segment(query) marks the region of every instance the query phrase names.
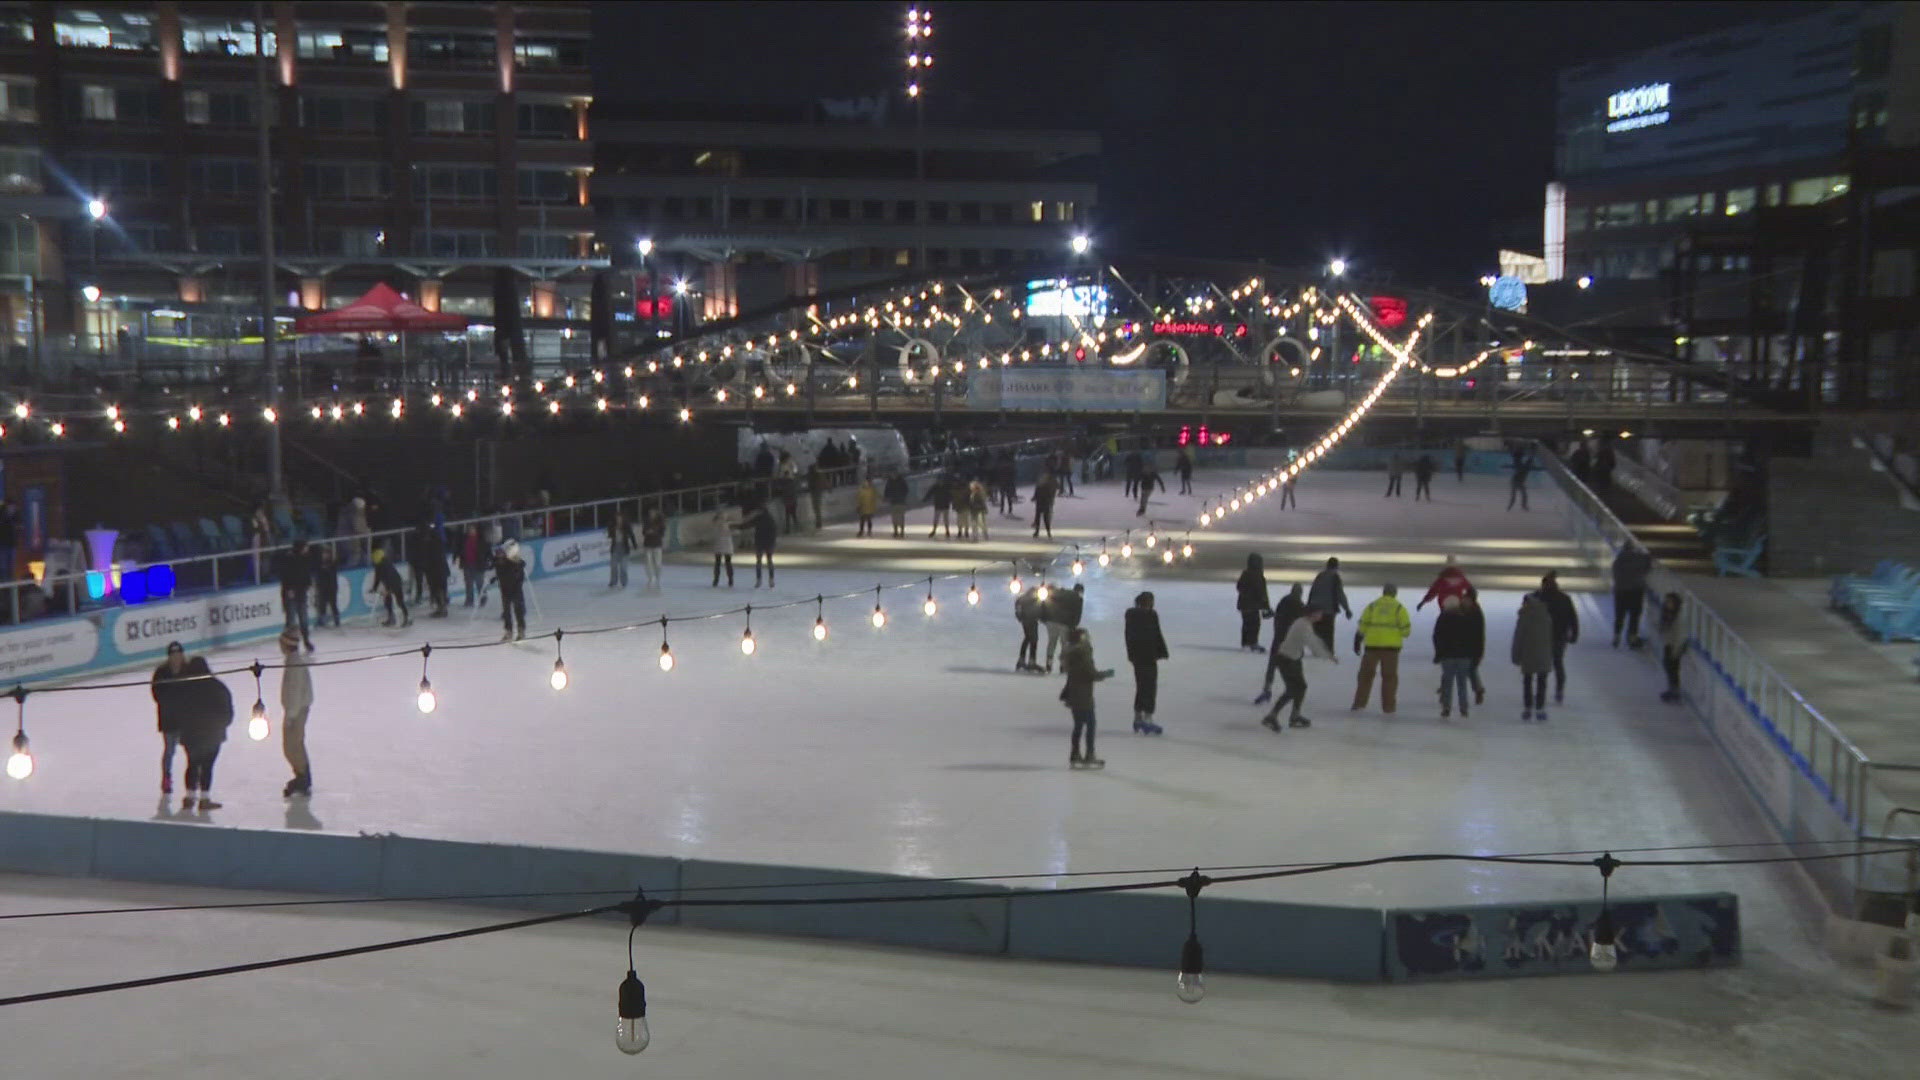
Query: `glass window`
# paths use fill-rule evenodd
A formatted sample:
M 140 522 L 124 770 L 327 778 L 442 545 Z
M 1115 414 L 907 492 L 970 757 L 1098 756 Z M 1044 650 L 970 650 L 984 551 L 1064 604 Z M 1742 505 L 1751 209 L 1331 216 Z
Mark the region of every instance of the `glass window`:
M 254 253 L 259 250 L 257 228 L 237 225 L 206 226 L 198 230 L 198 250 L 204 253 L 226 255 L 237 255 Z
M 115 196 L 146 195 L 161 191 L 166 185 L 165 168 L 160 158 L 131 155 L 82 154 L 72 156 L 66 162 L 76 181 L 85 193 L 112 201 Z
M 366 258 L 379 257 L 382 253 L 383 232 L 376 229 L 350 228 L 321 228 L 316 235 L 316 254 Z
M 576 257 L 576 241 L 574 233 L 560 231 L 522 230 L 517 239 L 518 253 L 522 258 L 567 259 Z
M 296 55 L 303 60 L 320 60 L 386 63 L 389 58 L 389 44 L 386 30 L 379 28 L 366 28 L 362 29 L 301 27 L 296 33 Z
M 898 267 L 906 267 L 912 265 L 912 250 L 903 248 L 895 250 L 893 258 L 894 265 Z
M 456 98 L 427 98 L 414 101 L 411 106 L 412 127 L 415 132 L 438 135 L 491 134 L 495 126 L 495 105 L 489 101 L 464 100 Z
M 1847 176 L 1823 176 L 1792 181 L 1787 185 L 1786 200 L 1788 205 L 1811 205 L 1842 196 L 1850 189 Z
M 85 120 L 110 121 L 117 119 L 117 98 L 112 87 L 96 85 L 86 85 L 81 88 L 82 115 Z
M 913 222 L 917 220 L 918 214 L 918 207 L 915 201 L 909 200 L 900 200 L 895 203 L 895 220 L 902 222 Z
M 1061 201 L 1055 203 L 1056 220 L 1062 222 L 1071 222 L 1075 220 L 1075 204 L 1070 201 Z
M 517 67 L 534 69 L 549 68 L 584 68 L 587 64 L 587 43 L 585 39 L 575 38 L 534 39 L 522 38 L 515 42 L 515 63 Z
M 196 193 L 219 196 L 233 196 L 253 193 L 257 190 L 259 177 L 257 163 L 251 159 L 203 159 L 193 162 L 194 189 Z
M 543 103 L 522 103 L 517 106 L 518 132 L 522 137 L 557 139 L 575 138 L 579 129 L 573 109 L 563 104 Z
M 1757 188 L 1748 187 L 1730 190 L 1725 195 L 1724 215 L 1731 216 L 1749 212 L 1755 208 L 1757 197 Z
M 157 40 L 151 15 L 141 11 L 124 9 L 117 6 L 83 7 L 62 3 L 56 10 L 54 30 L 57 44 L 67 47 L 143 52 L 151 52 L 157 50 Z
M 1588 229 L 1592 214 L 1588 207 L 1574 207 L 1568 209 L 1566 220 L 1566 230 L 1568 234 L 1584 233 Z
M 884 202 L 882 200 L 871 199 L 861 201 L 861 219 L 867 221 L 876 221 L 883 220 L 885 216 Z
M 1916 266 L 1916 252 L 1912 249 L 1882 249 L 1874 252 L 1871 274 L 1871 295 L 1878 297 L 1908 298 L 1915 295 Z
M 750 220 L 752 216 L 752 201 L 747 198 L 736 197 L 729 200 L 728 205 L 728 212 L 730 220 Z
M 497 176 L 494 167 L 489 165 L 431 164 L 415 166 L 427 198 L 437 202 L 481 202 L 494 200 L 498 194 Z
M 0 79 L 0 120 L 31 123 L 38 120 L 35 82 L 26 78 Z
M 144 86 L 68 83 L 66 89 L 66 113 L 69 120 L 115 122 L 128 125 L 144 125 L 157 124 L 163 119 L 161 94 L 157 86 Z
M 251 19 L 234 19 L 183 15 L 181 19 L 182 43 L 186 53 L 238 57 L 255 55 L 255 25 Z M 269 25 L 261 37 L 262 50 L 269 56 L 277 54 L 277 36 Z
M 1009 225 L 1013 223 L 1017 208 L 1010 204 L 994 204 L 992 208 L 992 219 L 995 224 Z
M 252 125 L 255 121 L 253 110 L 253 95 L 246 93 L 200 90 L 187 90 L 182 97 L 186 122 L 193 125 L 220 127 L 239 127 Z
M 828 204 L 828 215 L 830 219 L 837 221 L 844 221 L 849 220 L 851 213 L 851 204 L 849 199 L 829 199 Z
M 415 254 L 443 258 L 490 258 L 498 255 L 496 234 L 490 231 L 441 229 L 436 230 L 416 229 L 414 236 Z
M 980 204 L 971 202 L 959 204 L 959 218 L 964 223 L 979 223 L 982 218 L 982 208 Z
M 385 130 L 388 112 L 385 102 L 368 97 L 306 95 L 301 98 L 301 116 L 303 125 L 315 129 L 337 131 L 380 132 Z
M 763 219 L 771 221 L 783 220 L 786 216 L 787 205 L 785 199 L 773 198 L 766 198 L 761 201 L 761 215 Z
M 18 194 L 39 193 L 42 189 L 41 151 L 36 147 L 0 147 L 0 191 Z
M 335 201 L 385 200 L 391 193 L 391 173 L 386 165 L 375 162 L 307 163 L 302 170 L 308 198 Z
M 0 45 L 31 43 L 34 39 L 34 31 L 32 13 L 23 5 L 10 5 L 0 9 Z
M 1678 196 L 1666 198 L 1663 220 L 1671 221 L 1701 214 L 1703 209 L 1701 196 L 1697 194 Z
M 38 244 L 38 231 L 33 221 L 23 217 L 0 217 L 0 274 L 12 276 L 39 276 L 41 272 Z
M 1032 201 L 1029 206 L 1030 212 L 1030 221 L 1037 223 L 1044 220 L 1044 211 L 1045 207 L 1043 201 Z
M 1608 204 L 1595 207 L 1593 226 L 1595 230 L 1636 226 L 1642 222 L 1641 204 L 1633 202 Z
M 941 201 L 928 204 L 928 213 L 930 221 L 937 222 L 945 222 L 949 219 L 950 205 Z
M 407 53 L 410 61 L 434 65 L 461 66 L 486 66 L 497 62 L 497 49 L 495 36 L 491 34 L 410 31 L 408 35 Z
M 578 192 L 577 185 L 570 171 L 559 168 L 545 168 L 521 167 L 518 174 L 518 193 L 520 202 L 552 205 L 565 204 L 575 200 Z

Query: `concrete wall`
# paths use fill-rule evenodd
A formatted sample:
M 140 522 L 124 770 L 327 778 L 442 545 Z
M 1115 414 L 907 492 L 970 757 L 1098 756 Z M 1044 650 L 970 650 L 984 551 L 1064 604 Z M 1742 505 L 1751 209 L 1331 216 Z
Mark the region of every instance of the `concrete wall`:
M 1920 565 L 1920 513 L 1903 506 L 1893 480 L 1874 469 L 1869 452 L 1853 446 L 1849 436 L 1824 433 L 1813 457 L 1807 458 L 1772 457 L 1768 470 L 1768 570 L 1773 576 L 1818 575 L 1869 571 L 1879 560 L 1893 558 Z

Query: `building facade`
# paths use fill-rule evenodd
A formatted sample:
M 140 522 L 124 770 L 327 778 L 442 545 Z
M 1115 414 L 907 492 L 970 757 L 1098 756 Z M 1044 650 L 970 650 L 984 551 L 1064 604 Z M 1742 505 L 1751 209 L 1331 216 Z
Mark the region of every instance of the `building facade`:
M 383 280 L 425 303 L 490 321 L 509 298 L 532 320 L 562 319 L 591 292 L 589 12 L 585 3 L 273 2 L 35 3 L 0 2 L 0 215 L 0 338 L 17 351 L 68 340 L 99 349 L 121 331 L 204 334 L 220 313 L 260 311 L 262 235 L 257 192 L 272 183 L 276 303 L 286 314 L 338 306 Z M 257 125 L 264 109 L 271 130 L 264 162 Z
M 659 314 L 676 319 L 721 319 L 790 298 L 927 272 L 1054 271 L 1066 262 L 1071 238 L 1096 219 L 1098 136 L 1084 132 L 1027 131 L 885 122 L 877 101 L 786 113 L 719 108 L 595 109 L 593 196 L 600 251 L 613 261 L 620 316 L 649 310 L 649 291 L 682 297 L 679 309 L 664 303 Z
M 1544 247 L 1549 279 L 1574 282 L 1617 328 L 1651 342 L 1671 341 L 1676 359 L 1720 368 L 1749 386 L 1810 403 L 1918 400 L 1914 332 L 1916 235 L 1910 186 L 1919 181 L 1908 117 L 1920 68 L 1920 4 L 1851 2 L 1825 5 L 1569 70 L 1559 78 L 1557 178 L 1546 194 Z

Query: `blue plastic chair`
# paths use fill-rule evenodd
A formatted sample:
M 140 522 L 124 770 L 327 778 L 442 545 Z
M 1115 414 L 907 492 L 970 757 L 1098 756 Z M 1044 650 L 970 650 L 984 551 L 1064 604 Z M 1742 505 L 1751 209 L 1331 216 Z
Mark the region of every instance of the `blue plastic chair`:
M 1765 548 L 1766 534 L 1760 534 L 1748 544 L 1739 546 L 1722 545 L 1713 550 L 1713 562 L 1717 573 L 1722 576 L 1732 576 L 1755 577 L 1759 576 L 1756 566 Z
M 176 558 L 175 546 L 164 525 L 156 524 L 148 524 L 145 529 L 148 543 L 148 561 L 158 561 Z
M 207 553 L 205 539 L 195 529 L 192 523 L 183 520 L 170 523 L 168 527 L 174 537 L 177 554 L 181 557 Z
M 301 516 L 307 530 L 307 538 L 311 540 L 328 537 L 330 534 L 319 509 L 310 506 L 303 508 Z
M 229 550 L 230 546 L 226 537 L 222 532 L 218 524 L 212 519 L 203 517 L 197 521 L 196 525 L 201 535 L 207 553 L 216 553 Z
M 272 513 L 273 522 L 281 537 L 292 538 L 295 533 L 295 523 L 290 510 L 285 507 L 275 507 Z
M 238 517 L 228 513 L 220 519 L 220 524 L 225 535 L 230 549 L 237 550 L 248 547 L 246 531 Z

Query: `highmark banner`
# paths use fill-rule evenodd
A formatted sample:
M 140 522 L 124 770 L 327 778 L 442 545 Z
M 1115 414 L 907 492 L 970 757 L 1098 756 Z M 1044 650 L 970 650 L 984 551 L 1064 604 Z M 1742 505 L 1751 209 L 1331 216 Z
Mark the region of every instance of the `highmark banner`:
M 979 372 L 968 380 L 967 403 L 968 409 L 1115 412 L 1163 411 L 1166 407 L 1166 378 L 1163 370 L 1057 369 L 1015 369 L 1001 368 Z

